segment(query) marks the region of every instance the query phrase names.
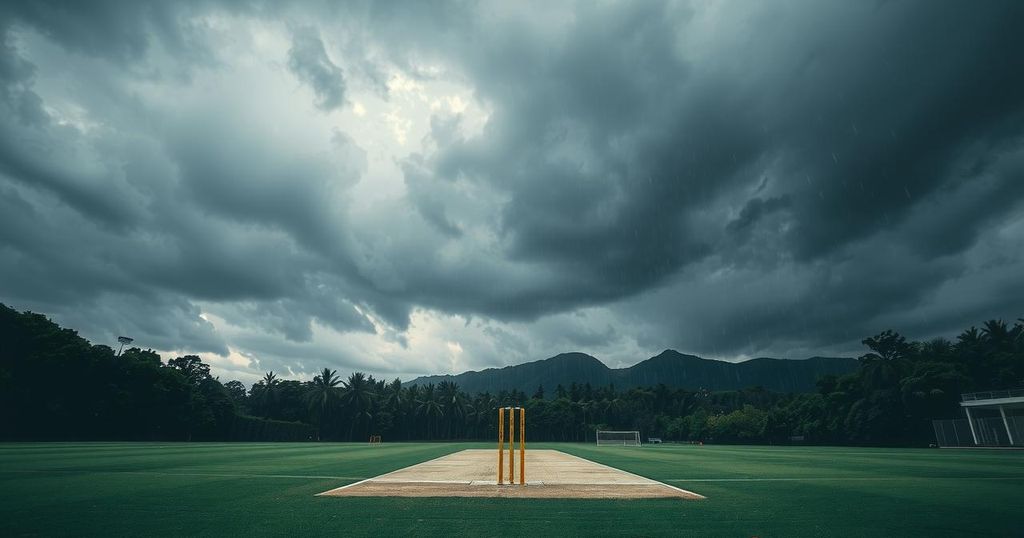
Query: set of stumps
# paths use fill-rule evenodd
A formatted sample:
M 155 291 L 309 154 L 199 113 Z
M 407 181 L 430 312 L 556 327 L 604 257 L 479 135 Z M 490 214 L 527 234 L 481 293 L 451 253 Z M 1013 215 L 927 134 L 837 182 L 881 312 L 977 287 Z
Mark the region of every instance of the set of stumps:
M 516 484 L 515 475 L 515 452 L 516 424 L 518 420 L 519 446 L 519 485 L 525 485 L 525 409 L 521 407 L 500 407 L 498 411 L 498 451 L 497 484 L 502 485 L 506 483 L 504 479 L 504 463 L 506 411 L 507 409 L 508 435 L 508 484 Z
M 322 496 L 379 497 L 473 497 L 559 499 L 621 499 L 666 498 L 699 499 L 704 498 L 698 494 L 604 465 L 555 449 L 533 450 L 531 468 L 542 480 L 526 481 L 525 458 L 525 408 L 517 406 L 498 407 L 498 438 L 497 481 L 493 482 L 485 478 L 493 469 L 493 453 L 488 449 L 465 449 L 400 469 L 323 492 Z M 518 479 L 515 458 L 517 440 L 519 454 Z

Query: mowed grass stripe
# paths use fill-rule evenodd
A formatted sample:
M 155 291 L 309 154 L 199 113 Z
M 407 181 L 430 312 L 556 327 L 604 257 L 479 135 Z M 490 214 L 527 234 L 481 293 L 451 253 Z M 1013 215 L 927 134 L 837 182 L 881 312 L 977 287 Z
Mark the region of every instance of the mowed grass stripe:
M 684 445 L 679 447 L 634 448 L 612 447 L 573 447 L 574 454 L 619 467 L 631 472 L 652 478 L 688 475 L 692 479 L 737 477 L 788 478 L 834 476 L 892 476 L 891 469 L 899 467 L 901 476 L 1024 476 L 1024 452 L 1004 453 L 997 457 L 976 457 L 972 454 L 960 453 L 960 456 L 937 450 L 908 449 L 895 456 L 840 456 L 826 448 L 821 454 L 815 454 L 804 447 L 791 451 L 777 447 L 770 448 L 771 456 L 765 457 L 766 448 L 755 447 L 748 453 L 733 447 L 693 447 Z
M 294 479 L 323 479 L 346 480 L 364 480 L 368 477 L 332 476 L 304 475 L 258 474 L 225 473 L 211 472 L 173 472 L 108 470 L 110 471 L 84 470 L 74 470 L 63 469 L 59 470 L 0 470 L 0 473 L 41 473 L 90 474 L 126 474 L 141 475 L 174 476 L 216 477 L 233 478 L 271 478 Z
M 87 471 L 146 471 L 169 470 L 199 472 L 214 466 L 220 470 L 235 470 L 248 474 L 277 474 L 282 467 L 311 474 L 335 476 L 330 470 L 341 463 L 357 472 L 372 476 L 380 461 L 380 447 L 371 447 L 364 444 L 316 444 L 294 445 L 203 444 L 173 445 L 170 450 L 163 445 L 127 446 L 124 453 L 111 453 L 108 447 L 101 447 L 97 450 L 76 447 L 70 451 L 40 455 L 31 450 L 15 451 L 0 451 L 0 470 L 24 468 Z M 389 446 L 388 458 L 400 462 L 418 463 L 423 447 L 432 447 L 438 456 L 452 451 L 451 445 L 438 444 L 422 445 L 403 445 Z
M 708 498 L 700 503 L 665 501 L 342 498 L 315 497 L 316 493 L 468 448 L 492 448 L 492 443 L 387 443 L 376 448 L 361 444 L 274 444 L 60 443 L 56 444 L 0 444 L 0 477 L 0 531 L 5 535 L 140 535 L 151 536 L 220 535 L 497 535 L 557 536 L 627 534 L 650 536 L 1011 536 L 1019 534 L 1019 506 L 1024 505 L 1024 452 L 1002 452 L 792 447 L 663 446 L 632 448 L 536 443 L 527 447 L 556 449 L 657 480 L 683 484 Z
M 811 477 L 789 478 L 702 478 L 688 479 L 684 478 L 672 479 L 661 479 L 665 482 L 759 482 L 786 481 L 896 481 L 921 480 L 925 481 L 936 480 L 944 481 L 955 480 L 1007 480 L 1024 481 L 1024 476 L 971 477 L 965 476 L 944 477 L 924 476 L 913 477 L 901 476 L 879 476 L 857 477 L 847 476 L 843 477 Z

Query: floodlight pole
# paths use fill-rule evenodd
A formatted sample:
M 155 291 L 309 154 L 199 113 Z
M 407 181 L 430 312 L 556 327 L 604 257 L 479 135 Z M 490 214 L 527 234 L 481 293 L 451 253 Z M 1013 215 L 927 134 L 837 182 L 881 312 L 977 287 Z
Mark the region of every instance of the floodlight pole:
M 134 339 L 129 337 L 123 336 L 118 336 L 118 340 L 120 344 L 119 350 L 116 356 L 119 357 L 123 350 L 124 345 L 132 343 Z

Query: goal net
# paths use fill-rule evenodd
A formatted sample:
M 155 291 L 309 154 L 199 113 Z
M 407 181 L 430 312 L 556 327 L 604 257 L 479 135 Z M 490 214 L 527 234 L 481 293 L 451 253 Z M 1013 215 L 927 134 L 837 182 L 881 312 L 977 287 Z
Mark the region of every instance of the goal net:
M 597 446 L 640 446 L 640 431 L 614 431 L 598 430 L 596 436 Z

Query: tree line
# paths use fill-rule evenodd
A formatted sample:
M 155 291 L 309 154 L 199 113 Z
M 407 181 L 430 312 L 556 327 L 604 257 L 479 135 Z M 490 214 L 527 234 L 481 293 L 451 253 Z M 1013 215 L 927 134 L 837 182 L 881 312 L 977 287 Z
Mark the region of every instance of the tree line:
M 819 378 L 816 393 L 782 394 L 755 387 L 737 391 L 682 390 L 661 385 L 638 388 L 594 387 L 586 384 L 537 388 L 531 395 L 518 391 L 468 394 L 451 382 L 418 386 L 355 372 L 344 375 L 325 367 L 309 381 L 283 379 L 271 371 L 248 389 L 241 381 L 220 382 L 198 356 L 188 355 L 165 361 L 154 351 L 130 348 L 119 355 L 106 345 L 95 345 L 39 314 L 18 312 L 0 304 L 0 415 L 7 426 L 0 434 L 4 439 L 123 440 L 280 440 L 365 441 L 369 435 L 382 435 L 385 441 L 424 440 L 495 440 L 498 406 L 521 405 L 526 408 L 528 441 L 592 441 L 596 429 L 640 430 L 643 436 L 675 441 L 734 443 L 786 443 L 795 438 L 815 444 L 922 445 L 932 441 L 930 419 L 958 416 L 960 392 L 1024 386 L 1024 319 L 1011 326 L 997 319 L 963 331 L 954 341 L 911 342 L 889 330 L 862 341 L 868 350 L 855 373 Z

